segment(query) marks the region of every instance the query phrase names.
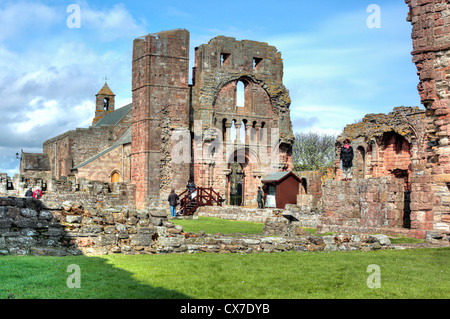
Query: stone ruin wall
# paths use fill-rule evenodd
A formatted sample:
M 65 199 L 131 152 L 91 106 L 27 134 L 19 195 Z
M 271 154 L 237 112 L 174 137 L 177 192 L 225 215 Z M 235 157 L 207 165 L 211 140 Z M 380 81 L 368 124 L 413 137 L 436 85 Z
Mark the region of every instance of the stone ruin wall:
M 281 237 L 259 236 L 235 237 L 225 236 L 221 234 L 207 235 L 202 232 L 196 234 L 183 232 L 183 228 L 167 221 L 166 212 L 157 209 L 143 210 L 85 209 L 80 205 L 69 201 L 63 202 L 60 209 L 47 209 L 40 200 L 8 197 L 0 197 L 0 255 L 51 255 L 56 256 L 79 255 L 138 254 L 195 253 L 201 252 L 228 253 L 246 253 L 296 251 L 340 251 L 386 249 L 391 248 L 389 239 L 383 235 L 376 236 L 362 235 L 342 235 L 319 237 L 309 236 L 299 233 Z M 269 224 L 266 230 L 269 234 L 273 229 Z

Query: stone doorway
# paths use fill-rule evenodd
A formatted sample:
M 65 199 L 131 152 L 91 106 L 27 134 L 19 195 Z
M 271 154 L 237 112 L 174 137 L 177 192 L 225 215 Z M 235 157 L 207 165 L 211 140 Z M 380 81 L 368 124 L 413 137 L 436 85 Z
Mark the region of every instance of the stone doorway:
M 114 172 L 111 177 L 111 182 L 114 183 L 120 182 L 120 176 L 118 172 Z
M 229 204 L 235 206 L 244 206 L 244 188 L 245 184 L 244 179 L 245 175 L 241 164 L 237 163 L 230 164 L 231 168 L 231 172 L 228 177 L 229 181 Z
M 407 170 L 397 169 L 396 169 L 392 171 L 392 173 L 396 178 L 401 179 L 404 181 L 405 188 L 404 195 L 404 199 L 403 220 L 403 225 L 402 223 L 403 228 L 411 228 L 411 218 L 410 220 L 411 212 L 410 204 L 411 202 L 411 195 L 409 178 L 409 174 Z

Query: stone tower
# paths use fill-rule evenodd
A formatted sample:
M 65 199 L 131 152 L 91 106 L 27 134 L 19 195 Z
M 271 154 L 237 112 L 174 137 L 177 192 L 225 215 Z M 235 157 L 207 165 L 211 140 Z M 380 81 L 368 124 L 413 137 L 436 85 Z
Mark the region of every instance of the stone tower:
M 109 87 L 106 82 L 102 88 L 98 93 L 96 96 L 96 109 L 94 118 L 92 123 L 93 125 L 96 123 L 108 113 L 113 112 L 114 112 L 115 108 L 115 96 L 114 94 Z
M 133 100 L 132 115 L 132 139 L 131 152 L 132 180 L 136 186 L 136 204 L 139 208 L 153 206 L 166 205 L 170 189 L 174 188 L 178 191 L 183 190 L 189 178 L 190 166 L 189 162 L 180 163 L 172 158 L 171 152 L 176 141 L 172 140 L 173 133 L 180 132 L 189 132 L 189 86 L 188 82 L 189 68 L 189 31 L 179 29 L 151 34 L 134 40 L 133 47 L 132 78 L 132 96 Z

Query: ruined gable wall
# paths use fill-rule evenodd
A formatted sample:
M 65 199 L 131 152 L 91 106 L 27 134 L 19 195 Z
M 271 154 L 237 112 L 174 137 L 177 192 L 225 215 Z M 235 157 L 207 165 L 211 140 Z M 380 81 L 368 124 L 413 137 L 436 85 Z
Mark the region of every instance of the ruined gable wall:
M 293 141 L 292 127 L 289 108 L 290 102 L 289 94 L 282 82 L 283 74 L 283 65 L 280 52 L 266 43 L 245 40 L 239 41 L 233 38 L 220 36 L 213 39 L 207 44 L 199 46 L 196 51 L 192 97 L 193 118 L 196 122 L 201 122 L 202 128 L 195 127 L 196 133 L 194 150 L 205 149 L 218 140 L 204 140 L 205 133 L 212 128 L 222 133 L 223 153 L 208 159 L 202 158 L 201 153 L 195 153 L 193 172 L 194 180 L 198 186 L 211 186 L 228 198 L 230 187 L 227 176 L 231 171 L 228 162 L 236 160 L 233 151 L 242 150 L 243 161 L 241 160 L 245 173 L 244 190 L 245 196 L 244 205 L 256 205 L 256 193 L 261 177 L 276 171 L 292 169 L 292 163 L 290 151 Z M 278 129 L 282 146 L 280 150 L 280 163 L 275 168 L 269 160 L 261 157 L 260 150 L 251 146 L 252 140 L 251 131 L 252 127 L 257 136 L 263 127 L 270 136 L 272 129 Z M 238 81 L 245 84 L 245 104 L 240 107 L 236 107 L 237 89 Z M 246 139 L 232 139 L 230 134 L 233 122 L 238 131 L 244 124 L 246 131 Z M 264 152 L 271 157 L 270 137 L 269 146 Z
M 450 2 L 442 0 L 405 0 L 410 9 L 408 20 L 412 23 L 413 61 L 417 67 L 419 79 L 418 90 L 423 104 L 426 108 L 427 116 L 430 121 L 428 128 L 428 146 L 426 150 L 426 166 L 423 171 L 413 175 L 413 179 L 416 183 L 415 187 L 420 195 L 416 198 L 412 198 L 411 208 L 416 211 L 416 220 L 412 221 L 415 227 L 446 232 L 450 232 L 450 149 L 448 137 L 450 132 L 450 95 L 448 90 L 450 74 Z

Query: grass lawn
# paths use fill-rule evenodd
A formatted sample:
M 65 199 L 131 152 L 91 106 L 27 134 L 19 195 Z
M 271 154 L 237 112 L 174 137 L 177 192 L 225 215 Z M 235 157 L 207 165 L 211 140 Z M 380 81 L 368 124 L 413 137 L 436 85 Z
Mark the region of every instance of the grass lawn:
M 210 234 L 220 233 L 225 234 L 241 233 L 244 234 L 262 234 L 264 224 L 262 223 L 249 222 L 245 221 L 227 220 L 218 218 L 208 217 L 200 217 L 196 220 L 192 219 L 193 220 L 171 220 L 174 224 L 183 226 L 183 230 L 186 232 L 198 233 L 200 231 L 205 231 L 205 233 Z
M 111 255 L 100 257 L 88 257 L 84 256 L 62 257 L 0 256 L 0 298 L 61 298 L 138 299 L 142 298 L 175 299 L 185 298 L 212 299 L 248 299 L 361 298 L 417 298 L 450 299 L 450 249 L 422 249 L 420 250 L 388 250 L 368 252 L 319 252 L 297 253 L 293 252 L 268 254 L 264 253 L 244 255 L 238 254 L 208 254 L 204 253 L 180 255 Z M 371 289 L 367 288 L 367 278 L 372 274 L 367 272 L 367 267 L 373 264 L 379 265 L 381 272 L 381 289 Z M 77 264 L 81 270 L 81 288 L 68 288 L 66 282 L 71 273 L 66 271 L 70 264 Z

